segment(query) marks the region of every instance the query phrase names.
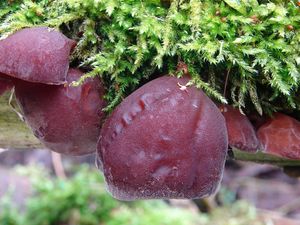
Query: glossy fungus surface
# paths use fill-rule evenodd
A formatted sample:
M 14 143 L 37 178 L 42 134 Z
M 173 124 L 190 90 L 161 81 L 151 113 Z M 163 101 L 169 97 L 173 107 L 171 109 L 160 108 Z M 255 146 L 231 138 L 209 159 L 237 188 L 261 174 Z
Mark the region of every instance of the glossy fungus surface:
M 75 42 L 69 39 L 62 34 L 46 27 L 37 27 L 35 28 L 28 28 L 21 30 L 1 41 L 0 42 L 0 72 L 17 78 L 31 82 L 35 82 L 49 84 L 61 84 L 66 82 L 66 78 L 69 66 L 69 56 L 70 52 L 75 45 Z
M 259 142 L 255 132 L 254 128 L 249 120 L 245 115 L 241 114 L 239 110 L 228 105 L 223 105 L 219 107 L 225 119 L 228 133 L 228 136 L 229 146 L 237 148 L 241 150 L 251 152 L 255 152 L 258 150 L 259 146 Z
M 83 85 L 76 87 L 72 87 L 67 85 L 55 86 L 41 84 L 37 84 L 25 82 L 18 82 L 15 87 L 17 100 L 27 123 L 31 128 L 36 136 L 45 146 L 54 151 L 65 154 L 80 155 L 91 153 L 96 151 L 97 140 L 100 132 L 100 125 L 104 115 L 102 111 L 105 103 L 102 99 L 104 92 L 101 83 L 98 79 L 88 79 Z M 67 78 L 69 83 L 79 78 L 83 74 L 78 70 L 70 69 Z
M 257 134 L 260 141 L 265 152 L 287 158 L 294 159 L 300 159 L 300 122 L 289 116 L 279 113 L 275 113 L 273 118 L 271 118 L 263 125 L 259 129 Z
M 202 91 L 192 87 L 179 86 L 189 82 L 186 78 L 178 79 L 167 75 L 147 83 L 129 96 L 117 107 L 103 125 L 98 145 L 98 153 L 103 165 L 103 170 L 106 180 L 108 189 L 115 198 L 123 200 L 162 198 L 199 198 L 207 196 L 215 192 L 221 179 L 228 145 L 225 121 L 221 113 L 215 105 Z

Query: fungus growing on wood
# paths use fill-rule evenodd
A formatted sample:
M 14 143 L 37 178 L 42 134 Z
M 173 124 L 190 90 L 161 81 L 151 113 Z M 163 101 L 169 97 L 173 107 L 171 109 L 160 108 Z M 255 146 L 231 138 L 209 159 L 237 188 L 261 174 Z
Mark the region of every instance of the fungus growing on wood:
M 103 125 L 98 145 L 98 153 L 109 190 L 116 199 L 125 200 L 163 198 L 199 198 L 207 196 L 215 192 L 222 176 L 228 143 L 226 126 L 224 118 L 216 106 L 202 91 L 191 86 L 185 86 L 190 79 L 186 78 L 177 79 L 169 76 L 165 76 L 147 83 L 122 101 Z
M 72 50 L 76 43 L 62 34 L 52 29 L 45 27 L 37 27 L 35 28 L 26 28 L 21 30 L 1 41 L 0 42 L 0 72 L 13 77 L 27 81 L 48 84 L 54 84 L 54 85 L 66 83 L 66 78 L 69 66 L 69 59 L 70 51 Z
M 232 107 L 233 106 L 225 105 L 221 105 L 220 109 L 225 119 L 228 133 L 228 139 L 229 145 L 230 147 L 234 147 L 244 151 L 252 152 L 256 152 L 258 150 L 259 146 L 259 142 L 254 129 L 251 123 L 247 117 L 245 115 L 241 114 L 239 110 Z
M 281 113 L 275 113 L 273 117 L 268 120 L 265 124 L 260 127 L 257 133 L 258 137 L 265 152 L 287 158 L 294 159 L 300 159 L 300 122 L 293 118 L 289 116 L 285 115 Z
M 33 131 L 35 135 L 45 146 L 54 151 L 65 154 L 80 155 L 91 153 L 95 151 L 98 137 L 99 137 L 101 120 L 104 116 L 102 110 L 106 104 L 102 98 L 104 94 L 104 89 L 99 79 L 87 79 L 81 86 L 75 87 L 67 85 L 61 85 L 57 86 L 32 83 L 20 81 L 16 82 L 15 90 L 16 92 L 16 97 L 26 121 Z M 68 84 L 80 78 L 84 74 L 77 69 L 70 69 L 67 78 Z

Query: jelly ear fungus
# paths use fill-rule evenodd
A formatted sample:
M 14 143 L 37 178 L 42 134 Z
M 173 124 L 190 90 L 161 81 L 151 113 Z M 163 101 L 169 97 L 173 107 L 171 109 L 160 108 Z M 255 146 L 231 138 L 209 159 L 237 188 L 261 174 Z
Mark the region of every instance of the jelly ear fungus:
M 66 78 L 69 66 L 69 54 L 76 44 L 76 42 L 68 38 L 59 32 L 46 27 L 36 27 L 34 28 L 26 28 L 18 31 L 5 39 L 0 41 L 0 72 L 7 75 L 30 82 L 49 84 L 56 85 L 66 83 Z
M 292 159 L 300 159 L 300 122 L 293 118 L 287 115 L 280 113 L 275 113 L 272 118 L 269 118 L 265 124 L 260 127 L 257 134 L 260 141 L 265 152 L 279 156 Z
M 87 79 L 81 86 L 73 87 L 68 84 L 78 79 L 84 74 L 80 71 L 75 69 L 70 69 L 67 78 L 68 85 L 63 85 L 55 86 L 25 82 L 20 81 L 16 83 L 15 89 L 16 97 L 26 121 L 33 131 L 35 135 L 45 146 L 54 151 L 65 154 L 78 155 L 93 153 L 96 149 L 97 140 L 100 133 L 100 125 L 105 113 L 101 110 L 105 107 L 105 103 L 103 99 L 104 89 L 99 79 Z
M 216 106 L 202 91 L 190 86 L 182 88 L 190 80 L 186 78 L 178 79 L 169 75 L 156 79 L 146 84 L 127 97 L 122 102 L 113 112 L 103 125 L 98 145 L 98 153 L 109 190 L 115 198 L 123 200 L 166 198 L 201 198 L 214 193 L 218 186 L 222 176 L 228 143 L 226 127 L 224 118 Z
M 35 28 L 27 28 L 19 31 L 0 42 L 0 73 L 6 74 L 0 76 L 0 91 L 4 90 L 4 76 L 8 77 L 15 87 L 16 97 L 26 122 L 33 131 L 35 135 L 45 146 L 54 151 L 61 153 L 75 155 L 81 155 L 91 153 L 95 151 L 98 137 L 100 132 L 100 123 L 104 116 L 102 110 L 105 104 L 102 98 L 104 94 L 104 89 L 99 79 L 88 79 L 80 87 L 71 87 L 70 83 L 80 78 L 83 74 L 81 71 L 74 69 L 69 69 L 69 55 L 76 43 L 55 30 L 44 27 L 37 27 Z
M 219 106 L 219 107 L 225 119 L 228 133 L 228 137 L 229 145 L 230 147 L 234 147 L 244 151 L 251 152 L 255 152 L 258 150 L 259 146 L 259 141 L 256 135 L 256 131 L 247 117 L 247 116 L 243 115 L 239 110 L 232 107 L 233 106 L 225 105 L 224 105 Z

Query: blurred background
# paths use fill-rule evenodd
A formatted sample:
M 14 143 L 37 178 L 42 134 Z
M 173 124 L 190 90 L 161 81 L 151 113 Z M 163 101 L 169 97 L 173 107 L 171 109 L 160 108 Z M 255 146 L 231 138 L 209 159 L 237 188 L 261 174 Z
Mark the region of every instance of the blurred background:
M 2 149 L 0 155 L 0 225 L 122 225 L 203 225 L 211 224 L 216 225 L 289 225 L 300 224 L 300 183 L 298 179 L 287 176 L 281 169 L 268 165 L 231 161 L 227 161 L 225 173 L 218 194 L 207 199 L 199 200 L 153 200 L 130 202 L 121 202 L 114 199 L 107 193 L 102 175 L 96 167 L 94 155 L 83 157 L 60 156 L 45 149 L 14 149 L 6 150 Z

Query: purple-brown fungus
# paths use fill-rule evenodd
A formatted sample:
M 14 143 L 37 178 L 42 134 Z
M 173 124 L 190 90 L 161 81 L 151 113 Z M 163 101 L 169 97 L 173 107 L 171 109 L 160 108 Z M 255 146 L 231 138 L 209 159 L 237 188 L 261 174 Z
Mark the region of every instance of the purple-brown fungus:
M 17 82 L 15 88 L 17 100 L 27 123 L 31 128 L 36 136 L 45 146 L 54 151 L 65 154 L 80 155 L 91 153 L 96 151 L 97 140 L 100 132 L 100 125 L 104 115 L 102 110 L 106 104 L 102 98 L 104 94 L 104 89 L 99 79 L 88 79 L 81 86 L 75 87 L 67 85 L 61 85 L 57 86 L 24 82 L 21 81 Z M 70 69 L 67 78 L 69 84 L 82 76 L 82 72 L 75 69 Z
M 258 150 L 259 146 L 259 142 L 255 132 L 254 128 L 249 120 L 245 115 L 241 114 L 239 110 L 232 107 L 233 106 L 225 105 L 221 105 L 220 109 L 226 121 L 226 126 L 227 126 L 229 146 L 237 148 L 241 150 L 251 152 L 255 152 Z
M 201 198 L 214 193 L 218 186 L 222 176 L 228 143 L 226 127 L 224 118 L 216 106 L 202 91 L 190 86 L 184 86 L 190 80 L 186 78 L 178 79 L 174 77 L 165 76 L 147 83 L 129 96 L 117 107 L 103 125 L 98 145 L 98 153 L 109 190 L 115 198 L 123 200 L 167 198 Z
M 281 113 L 275 113 L 273 117 L 268 120 L 265 124 L 260 127 L 257 134 L 260 141 L 265 152 L 279 156 L 292 159 L 300 159 L 300 122 L 293 118 L 289 116 L 285 115 Z
M 69 39 L 62 34 L 52 29 L 45 27 L 37 27 L 35 28 L 26 28 L 21 30 L 1 41 L 0 42 L 0 72 L 13 77 L 27 81 L 54 85 L 66 83 L 66 78 L 69 66 L 69 55 L 75 44 L 74 40 Z

